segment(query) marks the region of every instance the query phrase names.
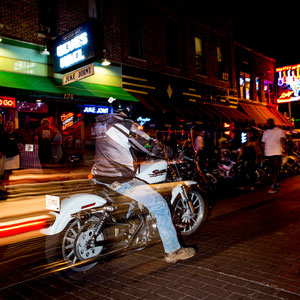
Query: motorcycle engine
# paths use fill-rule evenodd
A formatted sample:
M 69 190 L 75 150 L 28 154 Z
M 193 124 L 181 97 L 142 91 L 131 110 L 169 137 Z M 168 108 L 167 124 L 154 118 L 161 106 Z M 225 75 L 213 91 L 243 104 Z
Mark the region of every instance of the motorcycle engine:
M 146 221 L 145 226 L 141 229 L 134 242 L 135 246 L 140 246 L 145 245 L 149 242 L 154 240 L 159 239 L 159 235 L 157 227 L 156 220 L 153 214 L 149 213 L 151 214 L 146 215 Z

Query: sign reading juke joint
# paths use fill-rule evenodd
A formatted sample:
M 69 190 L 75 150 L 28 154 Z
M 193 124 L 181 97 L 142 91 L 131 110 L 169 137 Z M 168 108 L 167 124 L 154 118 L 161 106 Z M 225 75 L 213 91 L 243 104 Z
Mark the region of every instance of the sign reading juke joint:
M 66 85 L 73 82 L 78 81 L 87 77 L 94 75 L 94 64 L 90 64 L 86 66 L 84 66 L 84 67 L 66 74 L 62 76 L 62 84 L 65 85 Z
M 75 69 L 91 62 L 96 59 L 96 53 L 95 49 L 100 47 L 95 45 L 95 41 L 94 36 L 95 35 L 93 23 L 89 21 L 77 28 L 61 36 L 54 40 L 54 53 L 53 57 L 54 71 L 56 73 L 65 73 Z

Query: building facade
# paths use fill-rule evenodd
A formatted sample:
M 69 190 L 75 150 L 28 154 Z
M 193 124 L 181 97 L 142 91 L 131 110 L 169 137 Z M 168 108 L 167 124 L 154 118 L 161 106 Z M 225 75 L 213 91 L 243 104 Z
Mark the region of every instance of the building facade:
M 93 118 L 83 116 L 85 105 L 104 105 L 107 98 L 111 96 L 127 101 L 140 101 L 140 117 L 147 118 L 151 115 L 153 129 L 181 129 L 184 123 L 208 124 L 214 128 L 221 128 L 224 122 L 233 123 L 232 128 L 245 127 L 249 122 L 262 126 L 267 116 L 276 113 L 274 81 L 275 61 L 235 43 L 233 32 L 233 19 L 230 8 L 225 4 L 202 4 L 198 1 L 138 0 L 58 0 L 50 1 L 34 0 L 10 1 L 0 2 L 0 36 L 2 40 L 0 47 L 1 71 L 0 96 L 14 99 L 15 107 L 1 107 L 2 112 L 6 112 L 7 118 L 13 118 L 19 121 L 39 120 L 46 115 L 62 122 L 61 117 L 73 112 L 73 127 L 78 126 L 80 141 L 71 143 L 83 146 L 86 135 L 84 123 L 89 123 Z M 58 37 L 67 36 L 90 20 L 96 28 L 97 54 L 92 59 L 95 68 L 94 75 L 79 82 L 74 82 L 67 85 L 62 84 L 63 72 L 54 71 L 56 50 L 55 43 Z M 111 64 L 108 68 L 100 66 L 104 59 L 109 60 Z M 280 116 L 276 116 L 277 123 L 281 119 L 281 126 L 288 126 Z M 44 103 L 43 111 L 37 101 Z M 88 111 L 96 111 L 91 107 Z

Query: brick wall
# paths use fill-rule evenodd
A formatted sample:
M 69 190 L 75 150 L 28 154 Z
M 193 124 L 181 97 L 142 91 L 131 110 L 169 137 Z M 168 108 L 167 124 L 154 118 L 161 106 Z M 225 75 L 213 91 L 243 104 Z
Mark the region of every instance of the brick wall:
M 88 17 L 88 0 L 60 0 L 59 3 L 57 10 L 58 36 L 63 34 L 71 30 L 86 21 Z
M 104 41 L 104 46 L 107 58 L 113 61 L 168 74 L 178 76 L 213 85 L 229 88 L 235 88 L 234 70 L 232 26 L 230 16 L 225 12 L 212 7 L 203 7 L 200 1 L 170 0 L 99 0 L 98 21 L 99 26 L 103 27 Z M 0 35 L 43 45 L 46 41 L 51 45 L 52 37 L 46 37 L 40 34 L 38 0 L 8 0 L 1 1 L 0 8 L 1 24 L 4 24 L 2 29 L 0 25 Z M 57 35 L 62 35 L 88 20 L 88 0 L 59 0 L 57 6 Z M 131 4 L 135 5 L 142 2 L 141 7 L 144 43 L 144 56 L 141 60 L 129 56 L 128 29 L 128 8 Z M 178 46 L 176 50 L 178 54 L 178 67 L 168 67 L 166 61 L 166 22 L 174 24 L 177 28 Z M 207 66 L 207 76 L 200 76 L 196 74 L 194 56 L 194 36 L 197 32 L 202 34 L 205 42 L 205 54 Z M 217 78 L 216 45 L 220 40 L 225 42 L 228 62 L 228 73 L 232 74 L 232 80 L 222 81 Z
M 43 39 L 38 36 L 39 28 L 38 6 L 36 0 L 7 0 L 3 1 L 0 1 L 0 24 L 2 24 L 0 27 L 0 35 L 2 36 L 20 40 L 33 43 L 38 43 L 43 44 Z

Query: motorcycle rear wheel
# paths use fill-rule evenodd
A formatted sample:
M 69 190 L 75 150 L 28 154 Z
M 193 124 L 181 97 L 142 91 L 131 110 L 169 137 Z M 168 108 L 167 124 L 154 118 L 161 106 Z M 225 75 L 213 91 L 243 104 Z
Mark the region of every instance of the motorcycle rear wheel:
M 185 200 L 179 195 L 175 200 L 173 204 L 173 211 L 176 219 L 179 223 L 174 225 L 180 229 L 181 235 L 191 235 L 204 225 L 207 219 L 208 213 L 208 205 L 207 201 L 198 191 L 194 190 L 190 190 L 187 195 L 190 202 L 193 208 L 193 213 L 188 209 L 186 209 Z
M 103 250 L 103 246 L 84 248 L 84 240 L 88 238 L 92 233 L 93 228 L 99 219 L 93 216 L 90 220 L 90 226 L 85 225 L 84 232 L 82 229 L 85 222 L 76 219 L 71 221 L 67 226 L 64 231 L 58 234 L 47 236 L 46 240 L 45 249 L 46 258 L 48 263 L 48 268 L 57 275 L 65 279 L 66 277 L 73 280 L 82 280 L 94 273 L 94 267 L 100 262 L 91 260 L 99 255 L 100 255 Z M 106 237 L 105 230 L 98 236 L 97 241 L 104 241 Z M 90 263 L 80 260 L 75 253 L 81 252 L 81 257 L 91 261 Z M 75 249 L 76 247 L 80 249 Z

